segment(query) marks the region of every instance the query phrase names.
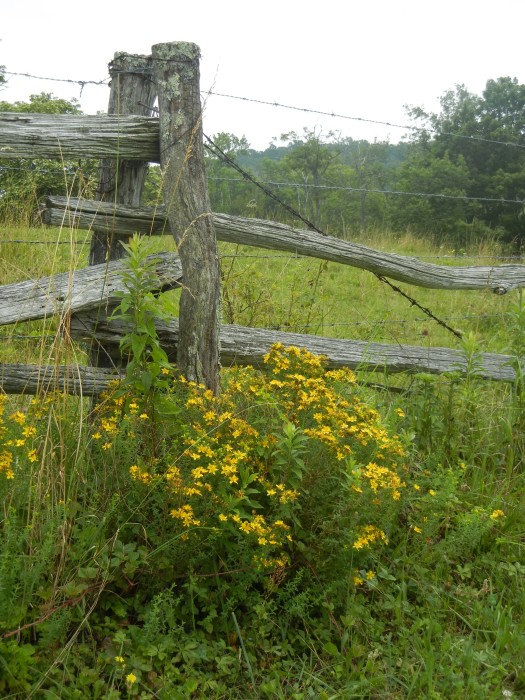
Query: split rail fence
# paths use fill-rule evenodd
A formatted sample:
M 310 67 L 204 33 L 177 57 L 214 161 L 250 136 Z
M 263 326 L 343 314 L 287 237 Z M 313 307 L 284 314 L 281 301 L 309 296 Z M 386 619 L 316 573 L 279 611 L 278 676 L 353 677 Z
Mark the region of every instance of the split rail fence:
M 97 201 L 60 197 L 48 197 L 41 212 L 46 224 L 89 229 L 92 233 L 88 268 L 35 280 L 0 286 L 0 325 L 47 318 L 58 313 L 71 338 L 90 343 L 89 366 L 56 366 L 0 364 L 0 389 L 6 393 L 36 393 L 48 387 L 88 396 L 98 394 L 119 372 L 119 343 L 126 331 L 123 323 L 109 317 L 124 288 L 122 280 L 124 248 L 120 244 L 136 232 L 147 235 L 172 233 L 177 243 L 177 253 L 155 255 L 161 291 L 181 287 L 179 319 L 157 323 L 157 332 L 164 348 L 186 376 L 218 391 L 220 366 L 238 363 L 259 365 L 273 342 L 299 346 L 328 357 L 328 366 L 364 367 L 389 372 L 431 372 L 465 371 L 466 359 L 461 351 L 437 347 L 405 346 L 329 338 L 220 323 L 220 279 L 217 240 L 283 251 L 323 259 L 364 269 L 386 278 L 428 288 L 458 290 L 491 290 L 498 295 L 525 286 L 525 265 L 476 266 L 455 268 L 427 263 L 414 258 L 380 252 L 368 247 L 272 222 L 211 213 L 205 176 L 199 79 L 199 48 L 194 44 L 180 42 L 154 45 L 150 57 L 117 53 L 109 68 L 112 79 L 108 115 L 91 116 L 0 113 L 0 153 L 2 158 L 101 158 Z M 516 358 L 506 354 L 478 353 L 479 374 L 490 379 L 513 381 Z M 161 163 L 164 206 L 152 209 L 139 206 L 149 162 Z M 150 116 L 157 97 L 159 117 Z

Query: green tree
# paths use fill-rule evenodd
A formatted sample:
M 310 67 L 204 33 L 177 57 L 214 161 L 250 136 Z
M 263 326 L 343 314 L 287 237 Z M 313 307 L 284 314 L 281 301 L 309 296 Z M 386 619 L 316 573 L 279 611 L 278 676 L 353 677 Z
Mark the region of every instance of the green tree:
M 387 200 L 382 191 L 388 189 L 390 176 L 388 164 L 390 145 L 386 142 L 377 142 L 371 143 L 365 140 L 355 141 L 349 137 L 339 142 L 341 150 L 343 162 L 351 168 L 352 174 L 348 180 L 348 184 L 356 189 L 355 195 L 351 196 L 345 191 L 344 196 L 346 200 L 351 199 L 354 204 L 354 210 L 352 224 L 354 231 L 363 234 L 370 225 L 377 226 L 383 226 L 386 213 Z
M 301 137 L 295 132 L 290 132 L 281 136 L 281 141 L 287 142 L 291 149 L 284 157 L 282 165 L 287 169 L 291 178 L 298 184 L 297 193 L 302 191 L 303 199 L 299 204 L 301 213 L 310 219 L 315 226 L 319 227 L 323 225 L 321 212 L 326 193 L 321 190 L 321 185 L 328 185 L 328 180 L 340 158 L 340 151 L 334 142 L 335 134 L 329 131 L 325 137 L 321 131 L 305 129 Z
M 414 193 L 413 196 L 403 195 L 392 195 L 390 205 L 390 220 L 394 228 L 399 230 L 410 229 L 416 232 L 435 236 L 438 240 L 442 238 L 458 239 L 459 244 L 460 231 L 464 230 L 464 222 L 468 219 L 473 220 L 479 211 L 479 205 L 465 199 L 470 186 L 470 174 L 464 159 L 460 158 L 454 163 L 446 153 L 442 158 L 436 158 L 428 150 L 414 147 L 410 156 L 396 171 L 396 191 Z
M 256 212 L 259 190 L 247 180 L 243 180 L 242 175 L 224 159 L 223 154 L 233 162 L 239 164 L 240 157 L 249 154 L 250 146 L 245 136 L 239 138 L 233 134 L 221 131 L 210 139 L 219 148 L 215 150 L 211 144 L 206 144 L 205 157 L 205 162 L 208 179 L 208 185 L 211 205 L 213 211 L 244 216 L 253 216 Z
M 473 95 L 462 84 L 446 92 L 441 99 L 441 110 L 440 114 L 426 113 L 420 109 L 409 109 L 410 116 L 422 126 L 415 141 L 419 149 L 425 150 L 430 160 L 440 160 L 461 168 L 466 165 L 469 175 L 465 196 L 478 199 L 477 205 L 465 204 L 463 214 L 458 221 L 469 224 L 476 218 L 481 219 L 486 226 L 502 232 L 506 240 L 521 242 L 523 226 L 520 216 L 525 195 L 525 85 L 520 85 L 516 78 L 502 77 L 495 80 L 489 80 L 481 96 Z M 501 200 L 512 200 L 515 204 Z

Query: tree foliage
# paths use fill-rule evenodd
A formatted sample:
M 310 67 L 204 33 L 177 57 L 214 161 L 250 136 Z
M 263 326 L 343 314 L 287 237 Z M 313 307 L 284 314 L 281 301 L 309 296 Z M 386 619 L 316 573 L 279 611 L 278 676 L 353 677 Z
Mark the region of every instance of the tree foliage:
M 525 199 L 525 85 L 520 85 L 515 78 L 503 77 L 496 80 L 489 80 L 481 96 L 473 95 L 462 84 L 446 92 L 441 99 L 441 113 L 427 114 L 418 109 L 409 110 L 411 115 L 422 126 L 409 157 L 402 169 L 402 175 L 411 169 L 418 174 L 418 180 L 422 174 L 421 163 L 442 173 L 448 170 L 452 187 L 468 198 L 451 213 L 451 206 L 444 201 L 437 208 L 445 221 L 444 230 L 450 230 L 461 223 L 470 224 L 476 219 L 495 232 L 500 232 L 505 240 L 521 242 L 523 223 L 521 219 L 522 207 L 519 203 Z M 436 192 L 441 192 L 439 180 L 430 183 Z M 518 202 L 515 206 L 502 200 L 512 200 Z M 465 173 L 463 179 L 458 181 L 459 172 Z

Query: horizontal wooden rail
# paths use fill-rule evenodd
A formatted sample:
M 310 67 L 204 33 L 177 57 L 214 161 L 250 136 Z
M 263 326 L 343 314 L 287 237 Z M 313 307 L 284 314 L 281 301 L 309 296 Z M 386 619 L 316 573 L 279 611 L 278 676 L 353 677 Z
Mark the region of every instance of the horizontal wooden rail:
M 223 367 L 235 364 L 262 366 L 264 356 L 272 345 L 279 342 L 286 346 L 292 345 L 307 349 L 313 353 L 328 356 L 328 367 L 364 368 L 392 373 L 407 372 L 426 372 L 436 374 L 455 371 L 465 374 L 467 363 L 465 356 L 461 351 L 440 347 L 402 346 L 351 340 L 340 339 L 224 324 L 220 330 L 221 362 Z M 96 311 L 74 316 L 71 320 L 71 333 L 73 337 L 82 340 L 102 342 L 105 347 L 113 345 L 116 351 L 126 328 L 122 322 L 97 318 Z M 491 353 L 479 353 L 476 357 L 476 371 L 480 377 L 497 380 L 513 381 L 515 377 L 515 357 Z M 174 362 L 178 336 L 178 319 L 168 322 L 158 321 L 156 327 L 161 344 Z
M 156 117 L 100 115 L 68 115 L 0 112 L 0 158 L 27 158 L 31 159 L 44 158 L 56 159 L 97 158 L 115 158 L 156 162 L 160 162 L 159 135 L 159 121 Z
M 0 391 L 7 394 L 21 394 L 34 395 L 54 391 L 83 396 L 96 396 L 106 389 L 111 380 L 119 379 L 121 375 L 115 370 L 74 365 L 65 366 L 18 364 L 8 364 L 0 363 Z
M 489 289 L 500 295 L 521 287 L 525 287 L 525 265 L 467 266 L 455 267 L 431 264 L 412 257 L 386 253 L 358 244 L 273 222 L 214 213 L 213 218 L 217 238 L 222 241 L 290 252 L 349 265 L 400 281 L 427 288 L 455 290 L 480 290 Z M 144 234 L 160 234 L 165 232 L 167 226 L 164 208 L 134 208 L 111 204 L 64 197 L 48 197 L 43 212 L 44 221 L 52 225 L 64 225 L 85 228 L 107 229 L 116 234 L 128 235 L 135 231 Z
M 0 286 L 0 325 L 24 321 L 41 319 L 56 314 L 69 314 L 98 307 L 102 307 L 98 312 L 99 316 L 104 314 L 104 308 L 118 303 L 121 294 L 125 289 L 122 279 L 122 272 L 126 269 L 123 261 L 114 261 L 107 264 L 103 264 L 38 279 Z M 179 257 L 175 254 L 162 253 L 150 256 L 158 261 L 156 268 L 162 291 L 180 286 L 182 279 L 182 270 Z
M 388 373 L 408 372 L 412 373 L 425 372 L 436 374 L 447 372 L 458 372 L 465 375 L 466 359 L 460 351 L 443 348 L 432 348 L 412 346 L 399 347 L 383 344 L 325 338 L 314 336 L 251 328 L 234 325 L 224 325 L 221 329 L 221 360 L 223 367 L 235 364 L 263 366 L 263 356 L 276 341 L 288 345 L 294 345 L 328 357 L 328 366 L 332 368 L 345 367 L 384 371 Z M 110 381 L 121 377 L 117 370 L 99 369 L 76 365 L 65 367 L 14 364 L 0 364 L 0 390 L 6 393 L 19 394 L 35 394 L 48 390 L 58 390 L 73 394 L 89 396 L 96 395 L 105 389 Z M 73 317 L 71 321 L 71 332 L 76 338 L 92 341 L 93 337 L 106 346 L 113 345 L 116 358 L 119 352 L 118 345 L 125 329 L 122 323 L 104 320 L 100 322 L 95 311 Z M 514 356 L 480 353 L 477 357 L 478 376 L 485 379 L 511 381 L 515 379 Z M 161 343 L 174 361 L 178 338 L 178 319 L 168 323 L 158 323 L 157 328 Z

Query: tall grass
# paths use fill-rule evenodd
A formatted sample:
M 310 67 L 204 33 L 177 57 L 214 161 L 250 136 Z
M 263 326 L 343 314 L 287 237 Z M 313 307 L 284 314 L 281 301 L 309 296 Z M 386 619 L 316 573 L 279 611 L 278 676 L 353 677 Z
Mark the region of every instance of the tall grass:
M 463 344 L 394 295 L 369 274 L 338 265 L 222 245 L 224 321 L 345 337 L 461 348 L 469 362 L 469 374 L 386 376 L 358 371 L 356 385 L 339 382 L 340 401 L 351 400 L 363 427 L 393 437 L 383 451 L 402 444 L 404 457 L 393 458 L 404 482 L 397 500 L 387 487 L 372 489 L 382 457 L 366 457 L 361 443 L 341 460 L 330 451 L 329 404 L 313 411 L 324 418 L 294 411 L 300 402 L 320 401 L 320 385 L 312 381 L 292 406 L 281 392 L 297 388 L 298 367 L 265 375 L 225 372 L 225 404 L 216 406 L 196 388 L 184 388 L 159 358 L 141 357 L 139 367 L 157 377 L 152 384 L 125 385 L 121 393 L 106 395 L 95 412 L 86 399 L 50 394 L 32 398 L 3 397 L 0 421 L 0 537 L 0 691 L 3 697 L 89 698 L 485 698 L 522 697 L 525 692 L 524 486 L 525 418 L 522 367 L 517 359 L 514 384 L 482 381 L 477 373 L 476 352 L 488 350 L 524 354 L 525 312 L 520 292 L 501 297 L 487 293 L 409 290 L 426 307 L 466 333 Z M 71 270 L 86 263 L 85 233 L 5 226 L 0 237 L 2 283 Z M 84 353 L 51 321 L 1 328 L 0 357 L 3 362 L 65 362 Z M 173 489 L 175 466 L 189 480 L 199 462 L 186 452 L 207 457 L 206 468 L 240 449 L 252 450 L 243 483 L 230 490 L 219 480 L 206 501 Z M 273 481 L 297 496 L 282 500 L 272 522 L 287 523 L 294 543 L 287 551 L 288 560 L 261 569 L 254 565 L 252 535 L 265 538 L 258 512 L 271 521 Z M 449 255 L 409 235 L 394 241 L 382 232 L 366 244 L 411 255 Z M 487 245 L 463 253 L 497 258 L 503 251 Z M 386 535 L 361 547 L 369 523 Z M 206 521 L 220 504 L 225 520 Z M 239 536 L 234 515 L 245 523 L 246 539 Z M 167 249 L 167 239 L 151 241 L 157 250 Z M 251 481 L 257 463 L 268 471 Z M 7 240 L 49 241 L 45 246 Z M 260 445 L 249 430 L 258 428 Z

